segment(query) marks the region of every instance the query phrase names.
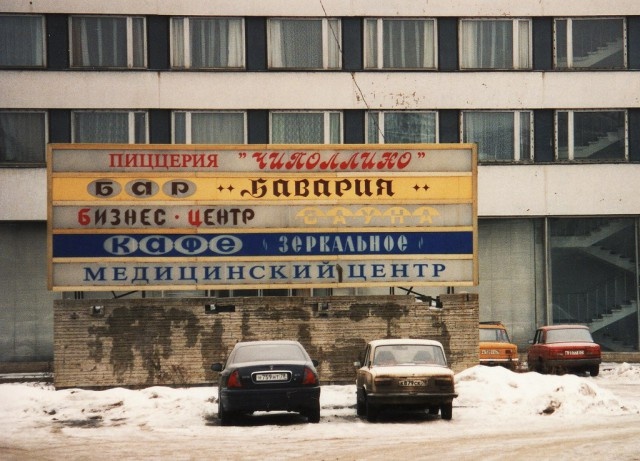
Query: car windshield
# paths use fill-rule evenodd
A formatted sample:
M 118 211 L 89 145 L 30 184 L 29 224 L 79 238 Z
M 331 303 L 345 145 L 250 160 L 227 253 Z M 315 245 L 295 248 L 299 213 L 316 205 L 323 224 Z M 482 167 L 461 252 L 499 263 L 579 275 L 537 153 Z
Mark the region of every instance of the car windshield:
M 420 345 L 408 344 L 406 345 L 384 345 L 376 347 L 373 362 L 373 366 L 410 365 L 424 364 L 439 365 L 446 365 L 446 361 L 442 349 L 434 345 Z
M 306 359 L 305 355 L 299 346 L 292 344 L 263 344 L 259 345 L 247 345 L 238 348 L 233 358 L 233 362 L 238 363 L 260 361 L 269 361 L 292 360 L 298 361 Z
M 546 343 L 576 342 L 593 342 L 589 329 L 573 328 L 568 328 L 566 329 L 552 329 L 547 331 L 546 339 Z
M 480 341 L 487 342 L 510 342 L 506 330 L 498 328 L 480 328 Z

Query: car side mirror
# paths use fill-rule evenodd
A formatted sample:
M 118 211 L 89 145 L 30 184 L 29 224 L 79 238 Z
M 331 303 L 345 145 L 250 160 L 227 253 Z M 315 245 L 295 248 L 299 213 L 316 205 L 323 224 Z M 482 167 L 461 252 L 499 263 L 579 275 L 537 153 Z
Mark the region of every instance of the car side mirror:
M 533 340 L 529 340 L 528 343 L 528 344 L 532 344 L 535 342 Z
M 354 367 L 359 368 L 362 366 L 360 361 L 356 361 L 353 363 Z
M 314 367 L 318 367 L 319 363 L 319 361 L 314 359 L 312 359 L 312 365 L 313 363 Z
M 215 372 L 219 372 L 223 370 L 223 364 L 221 363 L 215 363 L 211 365 L 211 370 Z

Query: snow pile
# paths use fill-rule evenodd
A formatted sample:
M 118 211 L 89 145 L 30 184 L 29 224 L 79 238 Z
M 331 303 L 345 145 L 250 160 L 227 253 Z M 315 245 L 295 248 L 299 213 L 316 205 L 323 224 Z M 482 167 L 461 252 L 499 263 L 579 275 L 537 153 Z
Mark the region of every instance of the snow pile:
M 454 406 L 462 407 L 481 408 L 488 414 L 508 414 L 516 411 L 521 415 L 567 415 L 592 414 L 620 415 L 639 412 L 637 408 L 625 404 L 611 392 L 597 385 L 598 379 L 567 374 L 562 376 L 544 375 L 535 372 L 523 373 L 514 373 L 502 367 L 488 367 L 479 365 L 468 369 L 456 375 L 456 389 L 459 396 L 454 402 Z M 623 370 L 621 379 L 627 380 L 636 378 L 634 370 Z M 611 373 L 619 373 L 618 367 Z
M 637 364 L 622 363 L 618 364 L 601 364 L 601 372 L 599 379 L 606 377 L 609 381 L 618 382 L 631 382 L 640 383 L 640 365 Z

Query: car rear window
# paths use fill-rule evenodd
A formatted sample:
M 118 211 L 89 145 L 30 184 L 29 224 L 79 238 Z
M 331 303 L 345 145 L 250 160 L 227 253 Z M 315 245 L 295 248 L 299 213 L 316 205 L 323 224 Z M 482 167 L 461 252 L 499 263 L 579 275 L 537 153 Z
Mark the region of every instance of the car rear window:
M 573 342 L 593 342 L 591 335 L 589 330 L 585 329 L 580 329 L 572 328 L 570 329 L 558 329 L 548 330 L 546 337 L 546 343 Z
M 261 361 L 294 360 L 306 360 L 305 355 L 298 345 L 278 344 L 276 345 L 249 345 L 238 348 L 233 358 L 234 363 Z
M 480 328 L 480 341 L 493 342 L 509 342 L 508 334 L 507 334 L 506 330 L 498 328 Z
M 374 366 L 409 365 L 421 364 L 442 365 L 446 365 L 446 361 L 442 350 L 439 346 L 425 345 L 385 345 L 379 346 L 375 349 L 373 363 Z

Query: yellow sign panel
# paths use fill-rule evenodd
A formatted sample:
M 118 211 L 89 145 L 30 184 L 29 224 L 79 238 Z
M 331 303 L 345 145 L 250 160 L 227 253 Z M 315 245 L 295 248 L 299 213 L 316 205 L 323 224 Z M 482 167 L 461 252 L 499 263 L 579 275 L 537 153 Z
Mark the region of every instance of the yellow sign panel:
M 441 202 L 469 202 L 473 196 L 473 179 L 471 175 L 423 176 L 329 176 L 248 176 L 244 175 L 224 176 L 207 174 L 189 178 L 154 176 L 142 178 L 138 176 L 124 177 L 85 176 L 79 177 L 56 177 L 52 179 L 52 198 L 53 202 L 74 201 L 99 202 L 104 201 L 126 202 L 139 201 L 241 202 L 272 201 L 296 201 L 336 203 L 341 202 L 347 203 L 414 202 L 424 203 Z

